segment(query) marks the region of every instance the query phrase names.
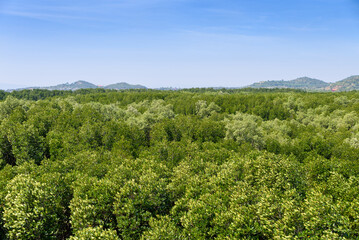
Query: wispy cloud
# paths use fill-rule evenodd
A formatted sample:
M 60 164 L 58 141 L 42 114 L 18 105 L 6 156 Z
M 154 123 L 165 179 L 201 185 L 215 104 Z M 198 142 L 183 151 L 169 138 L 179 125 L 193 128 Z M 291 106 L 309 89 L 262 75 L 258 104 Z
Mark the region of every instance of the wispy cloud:
M 30 18 L 42 20 L 97 20 L 95 21 L 100 20 L 96 18 L 92 18 L 81 16 L 70 15 L 66 15 L 51 13 L 46 14 L 46 13 L 26 12 L 18 11 L 2 11 L 1 14 Z
M 276 25 L 274 26 L 268 26 L 267 29 L 272 30 L 284 31 L 297 32 L 320 32 L 330 30 L 327 28 L 321 27 L 303 26 L 296 26 L 280 25 Z
M 96 0 L 80 1 L 67 0 L 57 1 L 40 1 L 36 4 L 31 4 L 23 0 L 13 2 L 5 5 L 0 8 L 0 14 L 14 16 L 37 19 L 47 21 L 72 20 L 103 21 L 112 21 L 112 15 L 121 16 L 134 16 L 135 12 L 148 7 L 157 6 L 161 4 L 174 4 L 191 0 L 171 0 L 171 3 L 167 0 L 110 0 L 94 1 Z
M 209 39 L 215 40 L 219 42 L 229 42 L 236 43 L 244 41 L 247 42 L 261 42 L 276 41 L 280 38 L 278 37 L 262 35 L 247 34 L 223 32 L 219 32 L 207 31 L 205 29 L 201 30 L 185 30 L 181 31 L 181 35 L 186 35 L 187 37 L 191 37 L 199 39 Z
M 37 4 L 29 4 L 25 2 L 21 1 L 17 1 L 12 4 L 9 4 L 0 9 L 0 14 L 5 15 L 26 18 L 36 19 L 46 21 L 54 21 L 77 20 L 87 20 L 85 21 L 94 20 L 100 20 L 92 17 L 85 13 L 91 9 L 87 8 L 87 9 L 81 6 L 71 5 L 67 5 L 65 0 L 57 4 L 40 4 L 41 2 Z
M 0 9 L 0 15 L 4 15 L 48 21 L 75 21 L 73 20 L 85 21 L 112 22 L 111 16 L 107 13 L 114 11 L 114 7 L 109 5 L 113 3 L 113 1 L 108 1 L 106 0 L 102 2 L 94 4 L 88 3 L 87 5 L 85 1 L 79 1 L 77 4 L 66 0 L 62 1 L 49 4 L 28 4 L 24 1 L 23 4 L 14 4 L 6 6 Z

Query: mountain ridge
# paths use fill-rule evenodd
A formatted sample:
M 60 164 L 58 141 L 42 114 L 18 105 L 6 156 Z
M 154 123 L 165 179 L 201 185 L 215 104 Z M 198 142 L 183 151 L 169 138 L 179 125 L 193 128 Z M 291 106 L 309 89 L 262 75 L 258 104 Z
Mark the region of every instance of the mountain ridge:
M 118 90 L 125 89 L 144 89 L 147 87 L 138 84 L 132 85 L 133 84 L 129 84 L 125 82 L 121 82 L 119 83 L 111 84 L 104 87 L 106 89 L 114 89 Z
M 329 86 L 329 83 L 324 82 L 324 81 L 312 78 L 306 77 L 303 77 L 288 81 L 280 80 L 274 80 L 264 81 L 256 83 L 254 83 L 248 86 L 248 87 L 257 88 L 286 88 L 307 89 L 317 89 L 324 88 Z
M 249 88 L 289 88 L 306 90 L 319 91 L 346 91 L 359 90 L 359 75 L 354 75 L 339 81 L 333 83 L 329 83 L 318 79 L 306 77 L 302 77 L 291 80 L 272 80 L 257 82 L 247 86 Z
M 291 80 L 272 80 L 257 82 L 242 88 L 288 88 L 305 90 L 312 91 L 334 91 L 346 91 L 359 90 L 359 75 L 353 75 L 342 80 L 335 82 L 331 83 L 323 81 L 318 79 L 307 77 L 302 77 Z M 125 82 L 121 82 L 107 85 L 103 86 L 94 84 L 83 80 L 79 80 L 72 83 L 64 83 L 52 86 L 38 87 L 30 87 L 11 89 L 6 90 L 9 91 L 14 91 L 34 89 L 57 90 L 70 90 L 75 91 L 81 89 L 92 89 L 96 88 L 103 89 L 124 90 L 129 89 L 147 89 L 147 87 L 139 84 L 130 84 Z M 176 90 L 179 88 L 156 88 L 162 90 Z
M 147 87 L 138 84 L 134 85 L 125 82 L 121 82 L 107 85 L 103 86 L 94 84 L 83 80 L 79 80 L 72 83 L 65 83 L 52 86 L 38 87 L 28 87 L 24 88 L 12 89 L 10 90 L 18 90 L 35 89 L 56 90 L 70 90 L 75 91 L 81 89 L 92 89 L 96 88 L 111 89 L 117 90 L 130 89 L 147 89 Z

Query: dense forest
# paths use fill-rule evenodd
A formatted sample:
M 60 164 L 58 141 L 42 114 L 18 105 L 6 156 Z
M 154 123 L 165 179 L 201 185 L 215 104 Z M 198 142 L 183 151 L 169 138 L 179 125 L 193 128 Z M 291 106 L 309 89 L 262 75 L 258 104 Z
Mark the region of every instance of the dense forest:
M 359 239 L 359 92 L 327 93 L 309 93 L 296 90 L 245 89 L 235 90 L 195 89 L 176 91 L 135 90 L 121 91 L 98 89 L 87 89 L 75 91 L 28 90 L 0 93 L 0 239 L 67 239 L 74 240 L 99 239 Z

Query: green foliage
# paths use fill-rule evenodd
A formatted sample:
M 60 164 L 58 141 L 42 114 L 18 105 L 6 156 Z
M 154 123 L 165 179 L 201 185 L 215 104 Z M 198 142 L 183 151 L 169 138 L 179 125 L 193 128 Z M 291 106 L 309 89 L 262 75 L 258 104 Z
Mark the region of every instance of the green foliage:
M 200 117 L 202 118 L 211 116 L 215 114 L 216 113 L 220 112 L 221 108 L 213 102 L 212 102 L 208 105 L 206 101 L 202 100 L 199 100 L 196 104 L 196 114 Z
M 16 126 L 16 130 L 10 134 L 10 140 L 12 144 L 12 153 L 16 159 L 16 163 L 19 165 L 32 159 L 36 161 L 39 164 L 46 156 L 46 147 L 45 138 L 40 135 L 39 129 L 38 129 L 32 125 L 25 124 Z
M 185 239 L 178 228 L 170 218 L 169 216 L 162 216 L 164 217 L 155 218 L 151 218 L 149 222 L 150 227 L 149 230 L 144 232 L 141 238 L 141 239 L 152 240 L 162 239 L 166 240 L 179 239 Z
M 135 90 L 121 91 L 87 89 L 75 91 L 23 91 L 0 94 L 0 239 L 306 239 L 359 239 L 359 233 L 359 124 L 359 93 L 308 93 L 290 90 L 220 89 L 193 89 L 176 91 Z
M 114 228 L 116 225 L 115 218 L 113 214 L 113 205 L 116 189 L 116 187 L 114 183 L 108 180 L 104 179 L 99 180 L 95 178 L 91 178 L 86 176 L 79 176 L 75 184 L 73 197 L 70 204 L 71 214 L 71 225 L 74 232 L 78 232 L 90 227 L 96 227 L 100 226 L 109 229 Z
M 169 206 L 168 195 L 166 192 L 166 181 L 154 172 L 150 171 L 142 173 L 142 174 L 137 181 L 133 180 L 133 179 L 126 182 L 118 192 L 114 205 L 118 228 L 123 239 L 130 239 L 139 238 L 143 231 L 147 230 L 149 226 L 149 220 L 154 216 L 159 214 L 163 215 L 168 213 L 170 205 Z
M 119 239 L 116 234 L 116 231 L 112 230 L 105 230 L 101 228 L 103 227 L 89 227 L 77 232 L 76 231 L 76 235 L 69 238 L 71 240 L 117 240 Z
M 46 185 L 38 182 L 26 175 L 19 175 L 12 179 L 7 186 L 8 193 L 5 198 L 5 203 L 3 217 L 5 223 L 4 225 L 8 232 L 9 239 L 56 239 L 56 235 L 58 228 L 58 218 L 55 211 L 55 207 L 53 205 L 56 197 Z
M 263 137 L 261 132 L 261 128 L 259 126 L 260 121 L 260 117 L 258 117 L 248 114 L 238 113 L 232 117 L 234 118 L 226 121 L 226 138 L 235 140 L 240 143 L 249 143 L 254 147 L 260 149 L 262 148 L 264 144 L 262 139 Z
M 16 175 L 16 174 L 13 168 L 9 165 L 7 165 L 1 170 L 0 171 L 0 239 L 6 239 L 6 230 L 4 226 L 3 214 L 5 202 L 5 198 L 7 194 L 7 190 L 6 187 L 10 180 L 11 181 Z

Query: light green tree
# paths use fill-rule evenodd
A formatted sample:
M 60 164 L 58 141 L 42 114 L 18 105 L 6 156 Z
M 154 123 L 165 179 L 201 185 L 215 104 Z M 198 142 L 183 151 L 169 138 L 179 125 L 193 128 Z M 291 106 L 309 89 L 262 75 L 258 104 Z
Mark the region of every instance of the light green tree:
M 118 235 L 117 237 L 116 232 L 115 230 L 111 230 L 109 229 L 105 230 L 100 226 L 96 227 L 91 227 L 85 228 L 77 232 L 76 232 L 75 236 L 72 236 L 68 239 L 71 240 L 119 240 Z
M 200 100 L 195 104 L 196 108 L 196 115 L 197 115 L 202 118 L 211 116 L 212 115 L 221 111 L 221 109 L 218 105 L 213 102 L 211 102 L 208 106 L 207 101 L 201 100 Z
M 53 201 L 55 197 L 45 184 L 40 183 L 31 178 L 30 176 L 21 174 L 17 176 L 12 180 L 9 183 L 7 187 L 8 193 L 5 198 L 5 202 L 3 218 L 5 223 L 5 227 L 8 231 L 8 235 L 9 239 L 56 239 L 56 235 L 58 226 L 58 219 L 56 213 L 56 209 L 53 205 Z
M 249 143 L 254 147 L 260 149 L 262 148 L 264 144 L 262 130 L 259 125 L 261 118 L 257 116 L 252 115 L 239 112 L 233 116 L 231 120 L 227 119 L 225 120 L 226 126 L 226 139 L 232 139 L 240 143 L 245 143 L 245 142 Z
M 161 239 L 165 240 L 182 239 L 186 239 L 183 235 L 172 220 L 171 219 L 169 215 L 157 218 L 151 218 L 149 222 L 149 226 L 150 226 L 148 230 L 144 232 L 141 238 L 143 240 L 156 240 Z

